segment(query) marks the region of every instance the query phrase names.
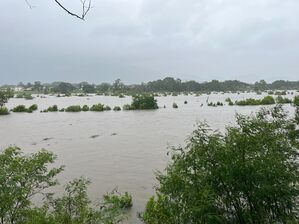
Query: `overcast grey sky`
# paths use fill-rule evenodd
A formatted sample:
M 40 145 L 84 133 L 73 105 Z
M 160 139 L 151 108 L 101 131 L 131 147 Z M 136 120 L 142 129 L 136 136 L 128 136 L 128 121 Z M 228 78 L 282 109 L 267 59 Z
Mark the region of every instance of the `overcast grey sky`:
M 262 79 L 269 81 L 278 79 L 299 80 L 299 0 L 93 0 L 93 8 L 85 21 L 81 21 L 68 15 L 51 0 L 29 0 L 36 7 L 32 10 L 28 8 L 24 0 L 0 0 L 0 84 L 34 81 L 39 80 L 43 82 L 62 81 L 87 81 L 96 83 L 104 81 L 110 81 L 120 78 L 127 83 L 137 83 L 162 78 L 168 75 L 187 80 L 193 79 L 199 81 L 215 79 L 225 80 L 230 79 L 237 79 L 251 82 Z M 80 12 L 80 0 L 60 0 L 71 9 Z

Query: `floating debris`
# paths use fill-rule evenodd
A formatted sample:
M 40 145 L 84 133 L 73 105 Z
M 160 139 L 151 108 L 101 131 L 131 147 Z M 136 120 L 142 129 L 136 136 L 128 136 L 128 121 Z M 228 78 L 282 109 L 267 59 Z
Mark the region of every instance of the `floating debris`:
M 51 138 L 53 137 L 49 138 L 44 138 L 43 141 L 48 141 L 54 138 Z
M 101 135 L 94 135 L 90 136 L 90 138 L 94 139 L 99 137 Z

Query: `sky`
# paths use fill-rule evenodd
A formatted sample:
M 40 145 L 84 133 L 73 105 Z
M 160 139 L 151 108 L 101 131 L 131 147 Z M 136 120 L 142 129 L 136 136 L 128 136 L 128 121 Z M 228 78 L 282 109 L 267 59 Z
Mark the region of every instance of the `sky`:
M 185 80 L 208 81 L 214 79 L 225 80 L 236 79 L 248 82 L 252 82 L 263 79 L 269 82 L 277 79 L 290 80 L 299 80 L 299 0 L 92 0 L 93 7 L 84 22 L 67 14 L 52 0 L 27 0 L 34 6 L 31 10 L 26 4 L 25 0 L 0 0 L 0 84 L 14 84 L 22 81 L 26 83 L 38 80 L 44 82 L 63 81 L 74 82 L 87 81 L 92 83 L 109 82 L 119 78 L 126 83 L 136 83 L 145 82 L 171 76 Z M 70 10 L 80 13 L 81 5 L 80 0 L 59 0 Z

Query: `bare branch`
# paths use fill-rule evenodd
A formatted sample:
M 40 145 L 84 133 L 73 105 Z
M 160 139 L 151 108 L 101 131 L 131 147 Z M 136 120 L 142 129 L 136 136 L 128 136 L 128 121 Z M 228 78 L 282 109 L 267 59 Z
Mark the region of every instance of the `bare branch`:
M 68 9 L 58 0 L 54 0 L 59 6 L 60 7 L 70 15 L 82 20 L 85 20 L 85 16 L 87 15 L 91 8 L 92 8 L 91 3 L 92 0 L 80 0 L 82 4 L 82 11 L 81 15 L 76 13 L 72 12 Z M 34 6 L 30 4 L 29 0 L 25 0 L 26 3 L 31 10 Z
M 86 2 L 87 0 L 80 0 L 82 4 L 82 14 L 81 16 L 77 14 L 70 11 L 61 4 L 58 0 L 54 0 L 62 9 L 72 16 L 73 16 L 79 19 L 84 20 L 85 18 L 85 17 L 90 10 L 91 8 L 91 0 L 88 0 L 88 3 Z

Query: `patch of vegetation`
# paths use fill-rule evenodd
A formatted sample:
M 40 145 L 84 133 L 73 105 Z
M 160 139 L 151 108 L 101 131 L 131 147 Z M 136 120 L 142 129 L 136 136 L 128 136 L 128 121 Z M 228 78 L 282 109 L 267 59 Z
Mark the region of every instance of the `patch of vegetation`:
M 298 223 L 299 191 L 298 187 L 299 177 L 299 165 L 298 144 L 299 134 L 293 119 L 289 119 L 280 105 L 269 110 L 265 109 L 260 110 L 256 115 L 247 116 L 237 115 L 237 126 L 226 128 L 225 133 L 214 131 L 206 124 L 200 124 L 189 139 L 185 147 L 174 148 L 171 152 L 171 162 L 163 172 L 157 174 L 159 185 L 156 189 L 156 196 L 150 199 L 142 216 L 143 220 L 146 224 L 161 223 L 165 224 L 180 223 Z
M 31 111 L 28 109 L 27 109 L 25 105 L 19 105 L 15 107 L 12 109 L 13 112 L 18 113 L 22 113 L 27 112 L 31 113 L 33 111 Z
M 254 99 L 250 98 L 245 100 L 237 101 L 236 100 L 236 105 L 242 106 L 251 105 L 255 106 L 256 105 L 270 105 L 275 104 L 275 101 L 273 97 L 271 96 L 265 96 L 264 98 L 260 100 L 261 99 Z
M 113 224 L 120 223 L 124 218 L 125 213 L 132 205 L 132 198 L 128 193 L 122 194 L 112 192 L 111 194 L 105 195 L 100 205 L 94 207 L 88 196 L 87 189 L 91 181 L 82 177 L 71 181 L 64 187 L 64 194 L 58 196 L 51 194 L 46 194 L 45 190 L 58 185 L 56 176 L 63 171 L 64 167 L 53 167 L 56 157 L 50 152 L 44 150 L 30 155 L 24 155 L 19 148 L 12 147 L 0 152 L 0 160 L 1 164 L 0 175 L 0 220 L 1 224 L 56 224 L 60 223 L 71 224 L 93 224 L 97 223 L 108 224 Z M 42 200 L 39 207 L 32 203 L 32 198 L 39 195 Z
M 133 101 L 131 105 L 131 108 L 134 110 L 145 110 L 154 109 L 158 109 L 157 100 L 153 97 L 155 96 L 149 95 L 136 95 L 134 96 L 133 97 Z
M 174 109 L 177 109 L 178 107 L 177 103 L 174 102 L 172 106 Z
M 8 108 L 4 107 L 0 107 L 0 116 L 3 115 L 8 115 L 9 113 Z
M 81 112 L 81 106 L 79 105 L 74 105 L 67 107 L 65 110 L 65 112 Z
M 102 104 L 101 103 L 93 105 L 90 109 L 90 111 L 97 112 L 101 112 L 105 110 L 105 106 Z
M 82 108 L 82 111 L 86 112 L 90 110 L 89 106 L 88 105 L 84 105 Z
M 35 104 L 31 105 L 28 109 L 28 110 L 33 111 L 34 111 L 38 110 L 38 106 Z
M 299 107 L 299 96 L 295 96 L 293 102 L 294 105 L 298 107 Z
M 132 110 L 131 105 L 127 104 L 126 103 L 123 107 L 123 110 Z
M 121 111 L 121 107 L 117 106 L 116 106 L 112 109 L 115 111 Z
M 284 98 L 280 95 L 275 99 L 276 103 L 281 104 L 289 104 L 293 102 L 289 99 L 287 98 Z
M 208 106 L 215 107 L 219 106 L 223 106 L 223 103 L 218 101 L 219 102 L 214 103 L 212 102 L 208 103 Z

